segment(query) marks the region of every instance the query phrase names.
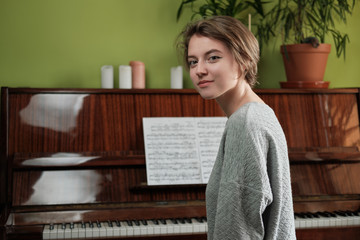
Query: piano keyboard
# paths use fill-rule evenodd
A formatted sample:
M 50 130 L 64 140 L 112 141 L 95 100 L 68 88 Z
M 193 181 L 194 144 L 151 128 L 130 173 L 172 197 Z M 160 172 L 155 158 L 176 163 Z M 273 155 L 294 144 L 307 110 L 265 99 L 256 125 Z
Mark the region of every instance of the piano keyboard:
M 95 222 L 69 223 L 45 225 L 43 232 L 43 239 L 60 239 L 83 238 L 112 237 L 121 237 L 142 236 L 155 235 L 178 234 L 186 234 L 207 233 L 207 225 L 206 218 L 192 218 L 190 219 L 142 220 Z M 299 213 L 295 213 L 295 228 L 298 229 L 312 228 L 333 227 L 360 226 L 360 211 L 334 211 L 336 212 Z
M 333 227 L 358 226 L 360 226 L 360 211 L 335 211 L 333 212 L 323 212 L 309 213 L 311 212 L 303 213 L 295 213 L 295 228 L 297 229 L 310 228 Z
M 177 234 L 186 234 L 207 233 L 207 223 L 205 218 L 193 218 L 191 219 L 185 219 L 139 220 L 119 221 L 95 222 L 69 223 L 45 225 L 43 232 L 43 239 L 60 239 L 83 238 L 112 237 L 123 237 L 156 235 Z

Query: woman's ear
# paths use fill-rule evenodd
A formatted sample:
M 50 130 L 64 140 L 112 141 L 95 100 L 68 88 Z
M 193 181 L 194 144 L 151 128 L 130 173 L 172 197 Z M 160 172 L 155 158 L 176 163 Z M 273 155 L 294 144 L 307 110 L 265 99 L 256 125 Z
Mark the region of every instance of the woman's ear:
M 247 71 L 244 65 L 242 64 L 237 65 L 239 66 L 238 70 L 238 74 L 239 78 L 245 78 Z

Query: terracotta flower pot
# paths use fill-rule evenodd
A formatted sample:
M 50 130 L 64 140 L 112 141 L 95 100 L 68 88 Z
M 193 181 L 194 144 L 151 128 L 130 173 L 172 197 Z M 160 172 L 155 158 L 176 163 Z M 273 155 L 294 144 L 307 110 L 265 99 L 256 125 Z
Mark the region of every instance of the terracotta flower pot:
M 281 88 L 328 88 L 329 82 L 322 81 L 324 77 L 328 56 L 331 49 L 331 44 L 320 44 L 319 47 L 315 48 L 310 44 L 293 44 L 291 45 L 285 45 L 281 46 L 281 51 L 283 58 L 287 80 L 287 82 L 280 82 Z M 285 53 L 284 47 L 286 47 L 286 51 Z

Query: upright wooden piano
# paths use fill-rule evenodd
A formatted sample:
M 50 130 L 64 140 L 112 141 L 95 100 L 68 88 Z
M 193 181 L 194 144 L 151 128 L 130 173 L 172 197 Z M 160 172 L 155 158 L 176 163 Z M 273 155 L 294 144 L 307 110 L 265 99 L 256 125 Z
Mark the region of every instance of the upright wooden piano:
M 84 239 L 175 239 L 179 240 L 206 239 L 205 185 L 147 186 L 146 175 L 142 118 L 151 117 L 224 116 L 215 101 L 204 100 L 193 90 L 148 89 L 142 90 L 52 89 L 10 88 L 2 87 L 1 93 L 0 218 L 0 239 L 57 239 L 61 238 Z M 360 205 L 360 170 L 359 89 L 299 90 L 256 90 L 266 103 L 273 108 L 284 130 L 288 142 L 295 213 L 298 239 L 357 239 L 360 235 L 359 209 Z

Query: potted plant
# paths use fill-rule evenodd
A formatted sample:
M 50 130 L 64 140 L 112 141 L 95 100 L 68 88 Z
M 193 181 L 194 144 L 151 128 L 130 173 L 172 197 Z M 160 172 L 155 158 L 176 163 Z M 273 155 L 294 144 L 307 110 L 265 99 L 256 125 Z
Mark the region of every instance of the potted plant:
M 336 29 L 336 22 L 346 23 L 348 17 L 351 13 L 357 0 L 278 0 L 274 4 L 261 20 L 258 26 L 258 34 L 263 37 L 259 39 L 266 43 L 273 37 L 281 36 L 282 41 L 281 52 L 283 56 L 287 82 L 281 82 L 281 87 L 288 88 L 328 88 L 329 82 L 323 81 L 328 54 L 330 53 L 331 44 L 326 44 L 326 37 L 332 36 L 337 57 L 343 56 L 345 60 L 346 50 L 346 45 L 349 41 L 349 36 Z
M 349 36 L 336 29 L 336 23 L 341 22 L 346 24 L 347 18 L 351 14 L 357 0 L 278 0 L 273 2 L 257 0 L 252 1 L 224 0 L 202 0 L 200 4 L 196 5 L 197 0 L 183 0 L 177 11 L 177 20 L 181 16 L 184 6 L 190 5 L 193 13 L 192 18 L 198 16 L 202 17 L 218 15 L 227 15 L 235 17 L 246 24 L 246 13 L 251 13 L 253 17 L 252 22 L 248 24 L 256 27 L 255 34 L 259 41 L 260 49 L 272 39 L 280 36 L 282 41 L 281 51 L 283 55 L 284 64 L 287 77 L 287 82 L 281 82 L 281 87 L 288 88 L 328 88 L 329 82 L 323 82 L 327 59 L 331 46 L 325 43 L 326 37 L 332 36 L 333 39 L 337 57 L 346 56 L 346 45 L 349 41 Z
M 230 16 L 235 17 L 240 20 L 244 23 L 247 23 L 250 29 L 261 19 L 265 18 L 263 6 L 267 2 L 260 0 L 249 1 L 237 0 L 182 0 L 177 12 L 177 21 L 181 16 L 184 8 L 189 7 L 193 13 L 191 17 L 193 19 L 197 17 L 204 18 L 211 16 Z M 253 19 L 253 21 L 250 20 Z

